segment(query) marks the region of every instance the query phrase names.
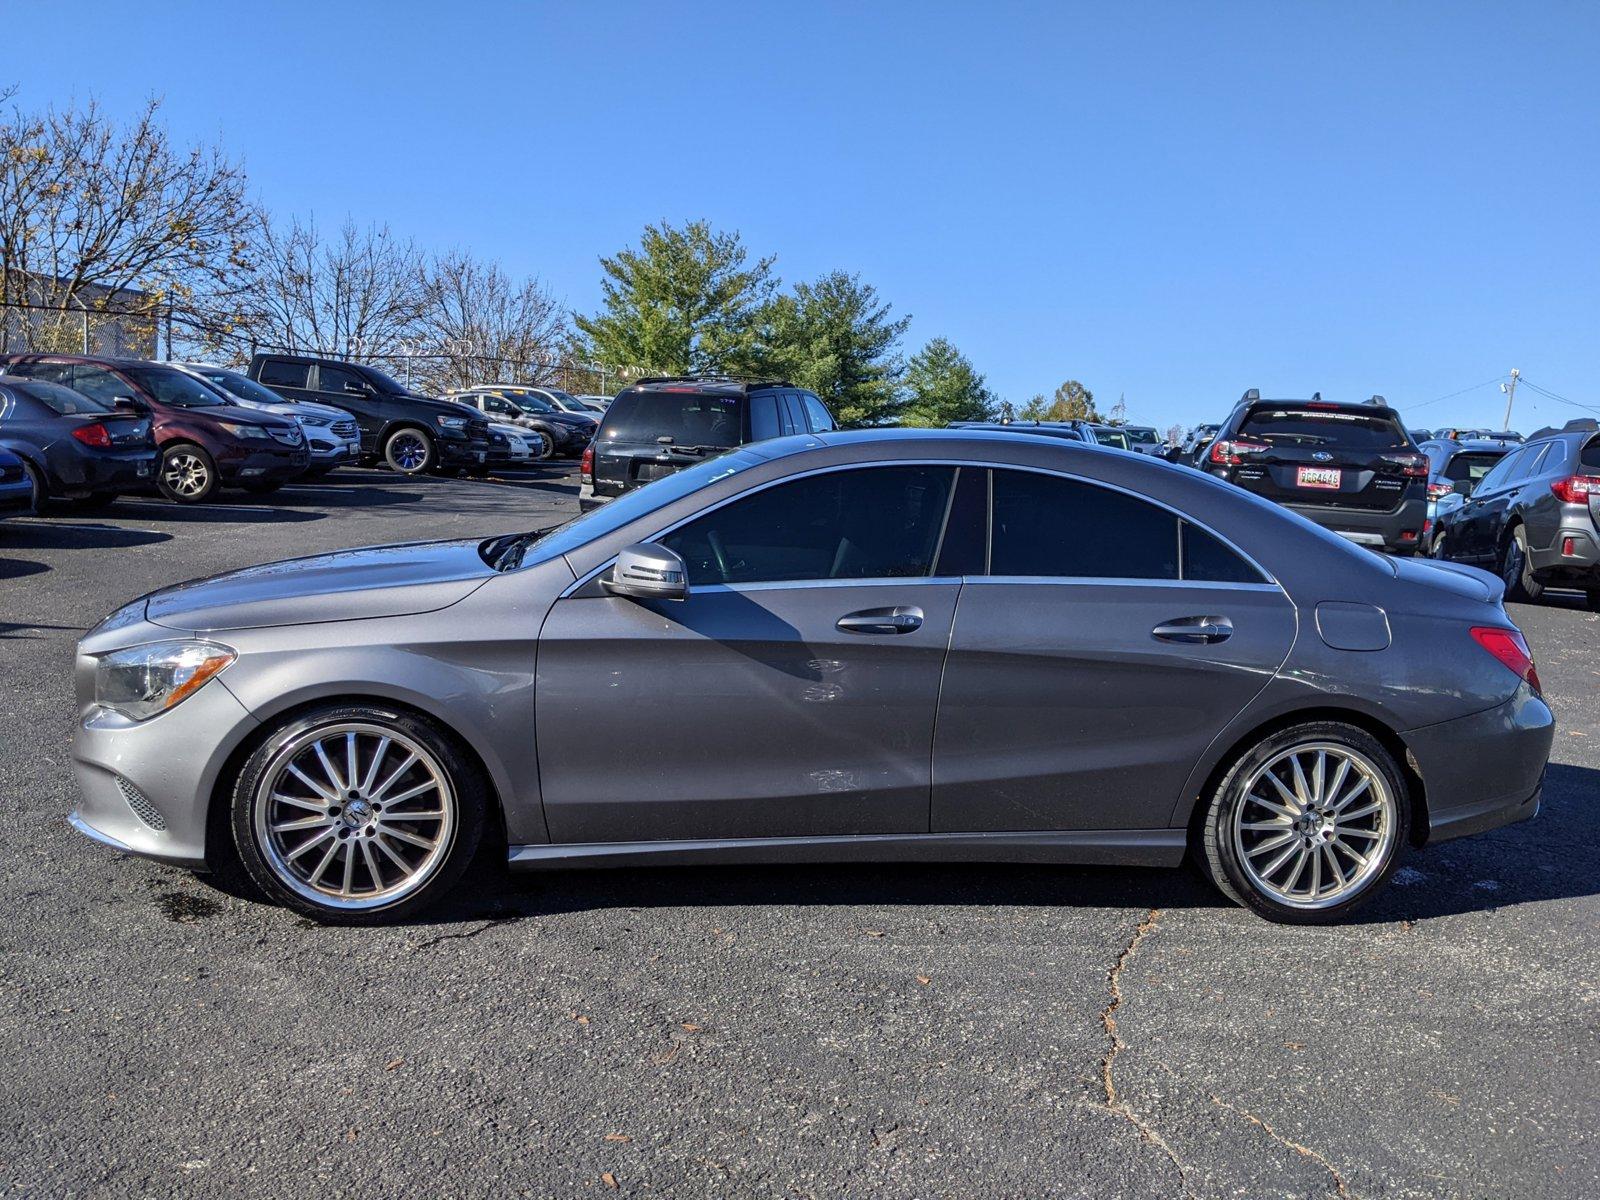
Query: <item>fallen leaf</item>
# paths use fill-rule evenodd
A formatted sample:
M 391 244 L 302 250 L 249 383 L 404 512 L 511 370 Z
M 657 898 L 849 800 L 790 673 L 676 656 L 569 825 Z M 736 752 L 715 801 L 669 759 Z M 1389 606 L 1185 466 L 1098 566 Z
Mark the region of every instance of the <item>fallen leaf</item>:
M 353 1127 L 345 1133 L 345 1141 L 352 1143 L 358 1139 L 359 1134 L 357 1129 Z
M 702 1031 L 702 1027 L 696 1024 L 689 1022 L 682 1022 L 681 1027 L 686 1031 L 692 1033 L 697 1033 Z
M 863 931 L 866 936 L 877 938 L 885 936 L 883 931 L 868 929 Z
M 628 1143 L 633 1140 L 630 1135 L 614 1132 L 605 1135 L 604 1140 L 608 1142 L 623 1143 Z
M 614 1190 L 618 1189 L 619 1185 L 613 1173 L 609 1172 L 603 1172 L 600 1177 L 603 1183 L 609 1188 Z
M 931 978 L 925 975 L 917 975 L 915 978 L 920 985 L 927 986 L 931 984 Z
M 588 1026 L 590 1023 L 590 1019 L 587 1015 L 583 1015 L 574 1010 L 569 1014 L 572 1019 L 582 1026 Z
M 390 1072 L 395 1070 L 405 1062 L 404 1057 L 397 1057 L 384 1064 L 384 1070 Z

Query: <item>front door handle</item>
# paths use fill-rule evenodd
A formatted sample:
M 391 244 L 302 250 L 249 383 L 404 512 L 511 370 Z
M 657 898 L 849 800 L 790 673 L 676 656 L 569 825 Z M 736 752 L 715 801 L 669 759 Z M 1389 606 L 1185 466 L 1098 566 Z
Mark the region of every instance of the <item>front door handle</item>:
M 920 628 L 924 619 L 923 610 L 914 606 L 896 606 L 863 610 L 843 616 L 835 623 L 838 631 L 862 634 L 890 635 L 910 633 Z
M 1206 615 L 1180 618 L 1158 626 L 1151 631 L 1155 639 L 1187 644 L 1215 644 L 1227 640 L 1233 632 L 1232 622 L 1225 616 Z

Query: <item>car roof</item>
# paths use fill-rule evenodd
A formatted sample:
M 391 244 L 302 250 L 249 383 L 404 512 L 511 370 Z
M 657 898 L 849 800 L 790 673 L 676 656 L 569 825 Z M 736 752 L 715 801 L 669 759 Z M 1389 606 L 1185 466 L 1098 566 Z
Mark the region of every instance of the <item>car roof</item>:
M 1469 451 L 1478 453 L 1493 452 L 1504 454 L 1521 447 L 1521 443 L 1509 443 L 1504 441 L 1491 439 L 1429 439 L 1429 444 L 1437 444 L 1458 451 Z
M 628 385 L 623 391 L 641 390 L 674 393 L 740 396 L 756 391 L 772 389 L 794 389 L 798 386 L 782 379 L 746 379 L 731 377 L 662 376 L 641 378 Z

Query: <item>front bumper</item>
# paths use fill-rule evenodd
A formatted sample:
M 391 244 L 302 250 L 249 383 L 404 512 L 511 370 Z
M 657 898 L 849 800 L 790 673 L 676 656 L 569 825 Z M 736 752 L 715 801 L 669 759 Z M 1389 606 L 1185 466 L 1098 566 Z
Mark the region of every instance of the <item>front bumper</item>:
M 293 478 L 304 472 L 310 464 L 309 452 L 303 443 L 297 447 L 281 447 L 265 448 L 246 453 L 242 452 L 217 459 L 219 478 L 225 483 L 264 482 Z
M 485 441 L 476 441 L 460 440 L 440 437 L 436 443 L 440 464 L 444 466 L 468 466 L 481 465 L 489 461 L 489 444 Z
M 1428 813 L 1427 844 L 1473 834 L 1532 817 L 1538 810 L 1544 773 L 1553 740 L 1554 718 L 1545 701 L 1523 683 L 1510 700 L 1491 710 L 1402 733 L 1412 764 L 1423 780 Z
M 73 768 L 78 788 L 78 804 L 69 819 L 80 831 L 121 851 L 192 866 L 205 864 L 207 811 L 216 783 L 230 754 L 260 724 L 217 678 L 167 713 L 136 723 L 90 705 L 81 715 L 72 748 Z

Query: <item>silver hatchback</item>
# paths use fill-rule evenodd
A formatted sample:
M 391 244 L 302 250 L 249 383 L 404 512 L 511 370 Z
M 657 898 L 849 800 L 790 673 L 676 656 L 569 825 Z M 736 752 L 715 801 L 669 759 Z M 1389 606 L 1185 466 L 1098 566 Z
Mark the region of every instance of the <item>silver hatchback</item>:
M 1375 893 L 1411 848 L 1533 816 L 1554 724 L 1525 644 L 1503 609 L 1498 579 L 1468 566 L 1391 560 L 1347 543 L 1286 510 L 1201 474 L 1149 458 L 1002 431 L 832 433 L 751 444 L 624 495 L 584 518 L 528 535 L 371 548 L 261 566 L 157 592 L 116 612 L 78 647 L 77 828 L 121 850 L 197 866 L 235 856 L 267 896 L 328 922 L 392 919 L 436 900 L 488 846 L 519 868 L 722 862 L 969 860 L 1174 865 L 1191 855 L 1224 893 L 1272 920 L 1328 922 Z

